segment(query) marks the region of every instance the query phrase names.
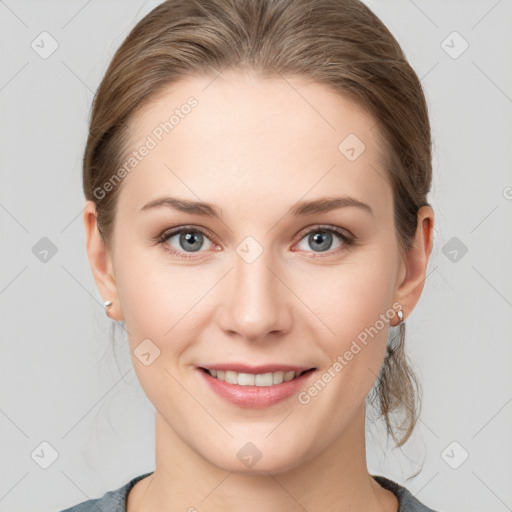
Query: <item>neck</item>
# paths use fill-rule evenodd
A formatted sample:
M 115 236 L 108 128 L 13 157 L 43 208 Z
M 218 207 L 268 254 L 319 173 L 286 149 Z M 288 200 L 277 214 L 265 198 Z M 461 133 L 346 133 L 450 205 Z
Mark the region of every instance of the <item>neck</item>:
M 252 475 L 223 470 L 202 457 L 179 437 L 158 413 L 156 413 L 156 468 L 154 473 L 138 483 L 129 495 L 128 512 L 144 512 L 152 510 L 171 512 L 178 510 L 194 512 L 210 512 L 240 510 L 247 512 L 275 512 L 335 510 L 341 512 L 357 510 L 397 512 L 399 503 L 393 493 L 380 487 L 367 471 L 366 461 L 364 427 L 365 415 L 363 406 L 341 435 L 330 442 L 326 441 L 326 448 L 315 456 L 284 472 Z

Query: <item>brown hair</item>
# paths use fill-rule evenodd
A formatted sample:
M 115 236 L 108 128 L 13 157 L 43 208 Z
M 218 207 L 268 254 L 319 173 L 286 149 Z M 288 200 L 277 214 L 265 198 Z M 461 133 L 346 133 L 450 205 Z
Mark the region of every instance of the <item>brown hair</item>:
M 338 93 L 353 100 L 375 119 L 384 166 L 393 191 L 395 229 L 400 248 L 404 251 L 411 247 L 417 224 L 417 214 L 420 207 L 429 204 L 426 199 L 431 185 L 431 134 L 426 102 L 419 79 L 407 61 L 397 41 L 375 14 L 359 0 L 168 0 L 156 7 L 135 26 L 115 54 L 94 98 L 88 138 L 83 160 L 83 187 L 86 198 L 95 202 L 98 228 L 105 244 L 111 249 L 113 225 L 120 186 L 114 186 L 105 194 L 103 186 L 124 161 L 129 147 L 129 122 L 135 113 L 174 83 L 189 76 L 213 76 L 226 69 L 249 69 L 261 76 L 295 76 L 330 86 Z M 404 351 L 405 327 L 402 323 L 399 336 L 392 339 L 381 371 L 369 400 L 378 400 L 387 430 L 400 447 L 409 437 L 417 420 L 419 408 L 417 382 L 408 364 Z M 392 414 L 403 419 L 393 424 Z

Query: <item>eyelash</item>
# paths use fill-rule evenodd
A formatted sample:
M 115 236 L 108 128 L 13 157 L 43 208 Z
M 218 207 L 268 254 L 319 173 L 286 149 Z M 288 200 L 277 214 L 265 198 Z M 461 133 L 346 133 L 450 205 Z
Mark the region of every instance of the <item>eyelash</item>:
M 312 257 L 316 259 L 327 257 L 342 250 L 355 244 L 356 238 L 344 230 L 334 227 L 328 227 L 321 225 L 317 225 L 300 234 L 299 242 L 309 235 L 317 232 L 332 233 L 338 236 L 344 245 L 332 251 L 326 251 L 326 254 L 318 253 Z M 185 232 L 192 233 L 197 232 L 210 239 L 212 238 L 208 231 L 195 226 L 182 226 L 182 227 L 166 232 L 158 236 L 158 242 L 165 250 L 178 257 L 184 259 L 190 259 L 195 257 L 193 253 L 185 253 L 176 250 L 166 243 L 169 239 L 178 234 Z

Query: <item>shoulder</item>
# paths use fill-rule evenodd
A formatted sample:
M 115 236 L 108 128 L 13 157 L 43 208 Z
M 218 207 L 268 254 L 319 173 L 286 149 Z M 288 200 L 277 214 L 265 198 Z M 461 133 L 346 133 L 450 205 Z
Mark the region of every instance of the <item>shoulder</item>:
M 85 501 L 61 511 L 62 512 L 126 512 L 126 497 L 133 486 L 141 479 L 151 474 L 152 473 L 145 473 L 134 478 L 119 488 L 105 493 L 102 497 Z
M 375 480 L 383 487 L 396 495 L 399 503 L 399 512 L 437 512 L 421 503 L 409 490 L 395 482 L 384 477 L 372 475 Z

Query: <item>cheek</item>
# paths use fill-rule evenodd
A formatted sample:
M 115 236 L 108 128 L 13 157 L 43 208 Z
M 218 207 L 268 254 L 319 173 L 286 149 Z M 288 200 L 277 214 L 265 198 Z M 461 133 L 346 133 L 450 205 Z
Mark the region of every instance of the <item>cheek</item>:
M 197 317 L 201 309 L 201 304 L 218 279 L 217 274 L 206 266 L 190 266 L 167 262 L 163 249 L 147 247 L 129 251 L 130 243 L 119 244 L 119 254 L 123 255 L 116 263 L 116 278 L 120 302 L 129 337 L 130 347 L 132 352 L 142 340 L 149 338 L 162 350 L 175 356 L 180 354 L 186 347 L 187 334 L 197 322 Z
M 300 290 L 298 294 L 311 309 L 318 318 L 317 326 L 327 333 L 324 338 L 328 344 L 334 348 L 342 341 L 349 341 L 377 323 L 377 330 L 384 330 L 380 318 L 384 318 L 385 327 L 389 326 L 389 320 L 395 312 L 391 307 L 393 292 L 393 261 L 384 254 L 377 255 L 377 251 L 361 256 L 356 263 L 341 264 L 338 268 L 324 269 L 320 272 L 312 273 L 307 281 L 301 278 L 296 281 L 293 289 Z
M 201 286 L 189 279 L 188 283 L 179 273 L 159 273 L 153 269 L 146 272 L 140 270 L 143 266 L 137 269 L 136 262 L 132 260 L 133 270 L 122 279 L 122 285 L 119 291 L 121 303 L 126 324 L 130 333 L 160 339 L 171 336 L 176 324 L 186 315 L 191 306 L 200 296 Z
M 116 264 L 116 277 L 120 302 L 123 313 L 134 370 L 144 391 L 157 410 L 165 410 L 170 396 L 174 401 L 187 399 L 182 397 L 183 389 L 178 383 L 182 381 L 181 367 L 182 355 L 189 347 L 195 314 L 200 310 L 194 307 L 212 286 L 213 276 L 201 278 L 196 268 L 165 264 L 164 258 L 155 259 L 156 250 L 124 251 L 121 243 L 119 253 L 123 255 Z M 146 360 L 141 354 L 150 353 Z M 129 244 L 125 244 L 126 250 Z
M 314 313 L 308 321 L 310 338 L 317 341 L 331 362 L 331 371 L 337 375 L 333 380 L 341 387 L 345 388 L 349 382 L 353 393 L 344 396 L 343 400 L 360 400 L 370 389 L 378 375 L 385 356 L 390 322 L 396 312 L 392 307 L 393 297 L 393 270 L 396 263 L 392 254 L 376 250 L 359 253 L 356 261 L 340 265 L 335 271 L 332 267 L 323 273 L 317 273 L 306 282 L 297 280 L 295 286 L 301 291 L 297 294 L 302 297 Z M 332 367 L 336 360 L 340 363 L 336 368 Z

